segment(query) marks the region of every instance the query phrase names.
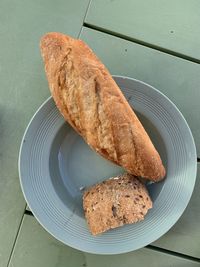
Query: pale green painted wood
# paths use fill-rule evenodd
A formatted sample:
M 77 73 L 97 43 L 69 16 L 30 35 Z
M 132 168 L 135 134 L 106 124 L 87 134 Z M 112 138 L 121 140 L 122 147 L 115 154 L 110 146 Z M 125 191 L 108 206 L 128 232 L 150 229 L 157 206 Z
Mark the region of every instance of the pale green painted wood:
M 137 251 L 119 255 L 114 255 L 106 256 L 98 255 L 86 254 L 86 258 L 87 266 L 90 267 L 145 267 L 191 267 L 200 266 L 200 263 L 189 260 L 186 260 L 180 257 L 174 256 L 164 253 L 145 248 L 143 249 L 137 250 Z
M 84 27 L 81 34 L 81 38 L 85 40 L 91 47 L 109 69 L 112 74 L 123 75 L 138 79 L 148 83 L 167 95 L 177 106 L 183 114 L 190 126 L 194 136 L 197 148 L 198 155 L 200 158 L 200 125 L 199 120 L 200 108 L 199 104 L 200 94 L 200 65 L 195 63 L 172 56 L 131 42 L 96 31 Z
M 200 164 L 198 164 L 198 173 L 195 188 L 190 202 L 183 215 L 174 227 L 165 235 L 157 241 L 152 244 L 153 245 L 174 251 L 189 255 L 200 259 L 200 204 L 199 206 L 200 200 Z
M 33 216 L 25 215 L 13 253 L 9 267 L 19 267 L 23 266 L 32 267 L 40 266 L 44 267 L 48 266 L 49 267 L 78 267 L 78 266 L 82 267 L 85 262 L 85 258 L 83 253 L 77 250 L 71 248 L 65 245 L 58 241 L 43 229 L 36 220 Z
M 95 267 L 130 267 L 146 266 L 151 267 L 164 267 L 175 266 L 173 267 L 184 266 L 191 267 L 200 266 L 200 263 L 195 262 L 148 249 L 143 249 L 133 252 L 121 255 L 107 256 L 102 256 L 85 253 L 79 251 L 62 244 L 46 232 L 32 216 L 25 215 L 14 250 L 9 267 L 19 267 L 24 266 L 33 267 L 37 266 L 48 267 L 76 267 L 80 266 Z
M 64 0 L 56 1 L 50 0 L 38 1 L 40 0 L 32 1 L 21 0 L 17 1 L 11 0 L 0 0 L 0 34 L 1 38 L 0 45 L 0 267 L 6 266 L 25 207 L 25 202 L 20 189 L 17 164 L 19 147 L 24 130 L 33 114 L 39 106 L 49 95 L 48 88 L 40 55 L 39 46 L 39 39 L 45 32 L 52 31 L 60 31 L 75 36 L 79 34 L 86 11 L 89 0 L 85 0 L 81 1 L 77 0 L 71 1 Z
M 194 0 L 150 0 L 146 1 L 136 0 L 100 0 L 92 0 L 85 22 L 119 34 L 157 46 L 183 54 L 200 60 L 200 18 L 199 14 L 200 6 L 200 1 Z

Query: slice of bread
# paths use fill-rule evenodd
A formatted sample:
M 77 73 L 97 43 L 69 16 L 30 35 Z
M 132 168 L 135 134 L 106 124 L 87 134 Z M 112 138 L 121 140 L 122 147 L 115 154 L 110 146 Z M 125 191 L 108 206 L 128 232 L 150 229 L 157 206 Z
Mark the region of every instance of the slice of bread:
M 90 230 L 93 235 L 96 235 L 104 232 L 112 228 L 115 228 L 127 224 L 135 223 L 144 219 L 144 217 L 150 208 L 152 208 L 152 202 L 145 186 L 139 179 L 132 175 L 128 174 L 124 174 L 117 177 L 114 177 L 93 186 L 89 188 L 84 192 L 83 199 L 83 206 L 85 214 L 86 219 Z

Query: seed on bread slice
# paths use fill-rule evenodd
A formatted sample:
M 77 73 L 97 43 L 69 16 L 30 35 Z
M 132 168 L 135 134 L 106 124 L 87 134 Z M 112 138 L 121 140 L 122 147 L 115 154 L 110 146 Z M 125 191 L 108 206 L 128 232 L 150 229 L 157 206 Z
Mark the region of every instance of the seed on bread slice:
M 147 190 L 145 186 L 139 179 L 132 175 L 128 174 L 124 174 L 116 177 L 114 177 L 93 186 L 89 188 L 84 192 L 83 199 L 83 206 L 85 214 L 86 219 L 90 230 L 93 235 L 96 235 L 104 232 L 110 229 L 115 228 L 121 226 L 125 224 L 131 224 L 143 220 L 149 209 L 152 208 L 152 202 Z

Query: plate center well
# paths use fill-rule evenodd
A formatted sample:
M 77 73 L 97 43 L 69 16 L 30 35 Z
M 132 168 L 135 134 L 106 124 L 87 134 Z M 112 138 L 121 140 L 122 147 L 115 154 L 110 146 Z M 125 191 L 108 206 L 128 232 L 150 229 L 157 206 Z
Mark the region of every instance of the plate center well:
M 73 210 L 76 210 L 77 215 L 83 216 L 82 205 L 82 195 L 85 188 L 87 187 L 124 172 L 124 170 L 118 166 L 110 162 L 99 155 L 88 146 L 85 142 L 82 137 L 77 134 L 66 122 L 60 129 L 55 137 L 51 150 L 49 163 L 51 178 L 54 188 L 57 194 L 67 207 Z
M 82 199 L 83 190 L 87 187 L 124 172 L 123 169 L 105 159 L 90 148 L 85 142 L 82 137 L 77 134 L 67 123 L 64 123 L 58 131 L 54 139 L 51 149 L 49 164 L 51 178 L 54 189 L 59 197 L 66 206 L 77 213 L 78 215 L 83 216 Z M 154 143 L 160 154 L 166 167 L 167 162 L 165 146 L 159 133 L 153 124 L 141 114 L 137 114 Z M 153 184 L 148 184 L 148 189 L 153 201 L 155 201 L 159 194 L 163 186 L 163 182 Z

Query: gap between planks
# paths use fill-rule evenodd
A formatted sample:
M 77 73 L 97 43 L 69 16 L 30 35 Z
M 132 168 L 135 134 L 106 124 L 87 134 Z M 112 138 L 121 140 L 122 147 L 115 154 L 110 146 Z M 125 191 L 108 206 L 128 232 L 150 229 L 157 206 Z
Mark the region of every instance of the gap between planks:
M 25 210 L 24 214 L 27 215 L 34 216 L 32 212 L 29 210 Z
M 170 55 L 173 56 L 195 63 L 200 64 L 200 60 L 186 55 L 178 52 L 173 51 L 169 49 L 164 48 L 141 40 L 139 40 L 135 38 L 129 37 L 125 35 L 119 33 L 94 25 L 93 25 L 89 23 L 85 22 L 83 23 L 83 27 L 93 30 L 95 30 L 103 33 L 108 34 L 115 37 L 128 41 L 136 43 L 145 47 L 153 49 Z M 89 9 L 89 6 L 88 7 Z
M 83 25 L 84 27 L 84 22 L 85 20 L 90 7 L 90 5 L 92 1 L 93 0 L 89 0 L 89 2 L 84 16 L 83 20 L 82 25 L 78 34 L 78 37 L 79 39 L 82 31 Z
M 16 243 L 18 236 L 22 226 L 22 224 L 26 210 L 26 205 L 24 208 L 24 211 L 21 219 L 19 225 L 15 238 L 13 244 L 10 254 L 9 258 L 8 259 L 7 267 L 9 267 L 10 263 L 13 253 Z
M 197 258 L 192 256 L 187 255 L 177 252 L 162 248 L 154 246 L 155 245 L 147 245 L 146 248 L 152 250 L 163 253 L 168 254 L 172 256 L 174 256 L 188 260 L 193 261 L 200 263 L 200 259 Z

